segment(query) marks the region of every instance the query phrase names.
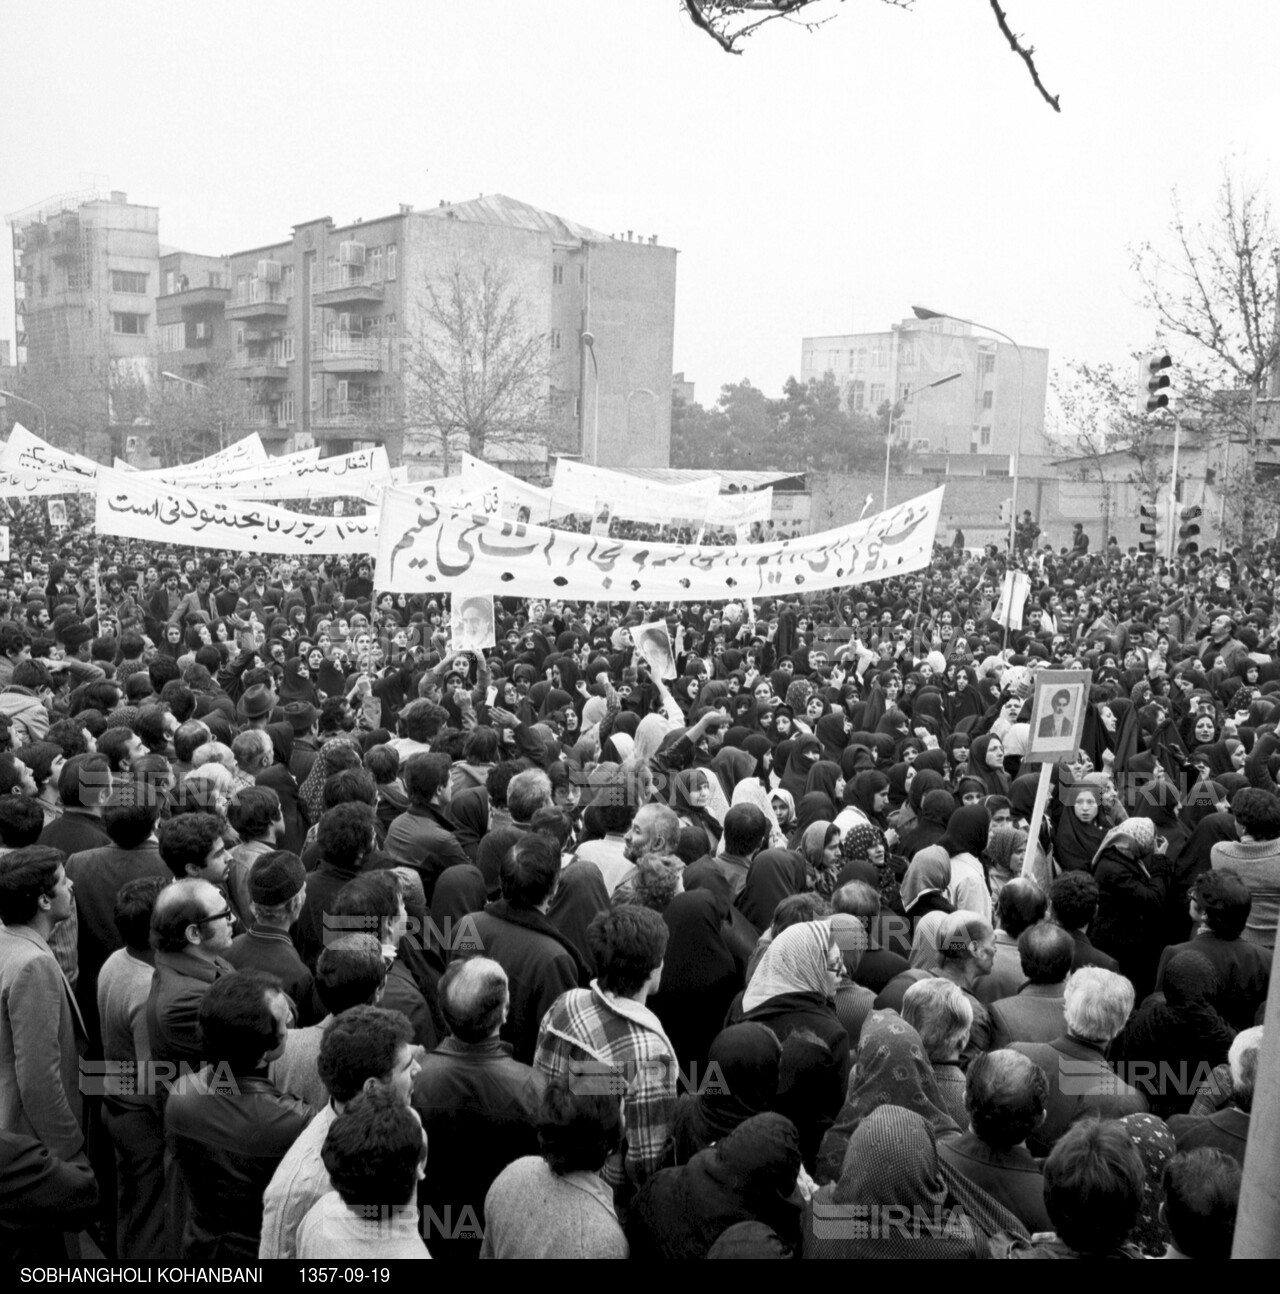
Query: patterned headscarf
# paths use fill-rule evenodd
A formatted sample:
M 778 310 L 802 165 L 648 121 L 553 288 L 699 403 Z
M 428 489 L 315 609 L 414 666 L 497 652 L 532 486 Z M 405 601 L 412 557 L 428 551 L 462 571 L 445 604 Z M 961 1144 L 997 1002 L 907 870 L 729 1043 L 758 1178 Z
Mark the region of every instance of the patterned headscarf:
M 1155 824 L 1151 819 L 1143 817 L 1130 817 L 1114 827 L 1107 833 L 1093 859 L 1093 866 L 1096 866 L 1101 855 L 1114 843 L 1121 839 L 1133 842 L 1139 853 L 1146 854 L 1150 853 L 1154 847 L 1156 834 Z
M 775 997 L 792 993 L 816 993 L 826 997 L 829 991 L 827 953 L 833 940 L 830 926 L 824 922 L 803 922 L 789 927 L 774 938 L 763 955 L 743 998 L 743 1010 L 749 1012 Z
M 850 827 L 842 839 L 841 854 L 845 861 L 870 859 L 870 851 L 877 846 L 883 848 L 885 844 L 885 837 L 878 827 L 869 823 L 862 823 Z

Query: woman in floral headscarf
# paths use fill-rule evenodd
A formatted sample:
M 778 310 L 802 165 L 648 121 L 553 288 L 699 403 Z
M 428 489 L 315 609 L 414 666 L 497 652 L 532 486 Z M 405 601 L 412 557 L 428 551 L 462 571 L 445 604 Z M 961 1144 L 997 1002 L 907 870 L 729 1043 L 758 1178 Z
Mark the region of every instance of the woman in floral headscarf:
M 1164 856 L 1165 842 L 1157 839 L 1155 824 L 1148 818 L 1132 817 L 1109 830 L 1093 860 L 1093 871 L 1099 887 L 1099 912 L 1090 927 L 1090 942 L 1119 961 L 1119 971 L 1133 982 L 1138 1002 L 1153 988 L 1154 971 L 1164 944 L 1163 912 L 1169 883 L 1169 866 Z

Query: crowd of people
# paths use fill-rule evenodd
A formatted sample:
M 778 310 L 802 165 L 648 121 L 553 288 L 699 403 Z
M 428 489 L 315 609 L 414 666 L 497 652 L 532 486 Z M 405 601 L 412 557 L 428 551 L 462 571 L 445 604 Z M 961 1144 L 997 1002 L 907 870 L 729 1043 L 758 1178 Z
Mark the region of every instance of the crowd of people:
M 992 619 L 1008 557 L 940 546 L 928 571 L 802 598 L 659 606 L 497 598 L 494 648 L 453 652 L 442 598 L 379 594 L 372 560 L 168 551 L 96 536 L 76 513 L 54 541 L 38 501 L 14 510 L 0 602 L 0 1235 L 5 1258 L 252 1264 L 261 1259 L 1226 1257 L 1231 1250 L 1280 904 L 1280 623 L 1272 599 L 1278 553 L 1259 546 L 1166 571 L 1086 544 L 1033 555 L 1027 628 L 1010 632 Z M 1035 675 L 1048 666 L 1092 671 L 1080 751 L 1051 767 L 1049 805 L 1031 839 L 1040 767 L 1029 759 Z M 631 629 L 663 619 L 671 630 L 676 677 L 655 678 L 632 644 Z

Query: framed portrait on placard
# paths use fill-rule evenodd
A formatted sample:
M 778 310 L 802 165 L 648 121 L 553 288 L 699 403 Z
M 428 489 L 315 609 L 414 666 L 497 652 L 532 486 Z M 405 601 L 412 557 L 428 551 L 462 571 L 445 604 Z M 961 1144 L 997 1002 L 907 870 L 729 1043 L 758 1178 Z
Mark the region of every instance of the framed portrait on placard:
M 1036 673 L 1030 722 L 1031 745 L 1026 758 L 1031 762 L 1059 762 L 1069 760 L 1078 752 L 1083 733 L 1091 671 L 1075 670 L 1044 670 Z

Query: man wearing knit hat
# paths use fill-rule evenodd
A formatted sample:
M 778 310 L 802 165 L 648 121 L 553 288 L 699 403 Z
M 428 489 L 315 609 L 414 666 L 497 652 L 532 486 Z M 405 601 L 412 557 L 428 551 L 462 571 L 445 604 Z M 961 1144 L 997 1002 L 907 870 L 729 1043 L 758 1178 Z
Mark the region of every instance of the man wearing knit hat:
M 301 913 L 306 894 L 306 873 L 299 856 L 286 850 L 276 850 L 259 856 L 250 868 L 248 885 L 253 923 L 250 930 L 235 937 L 224 957 L 237 970 L 250 969 L 264 971 L 277 977 L 295 1006 L 298 1027 L 317 1023 L 323 1012 L 315 993 L 314 978 L 297 953 L 289 933 Z

